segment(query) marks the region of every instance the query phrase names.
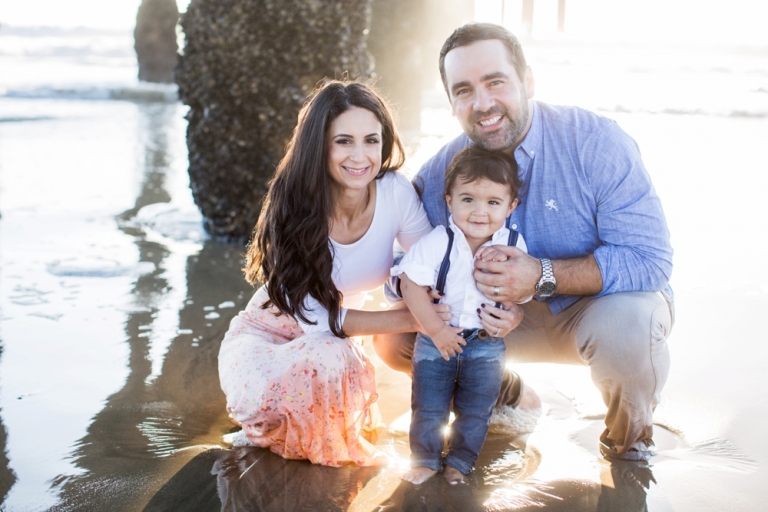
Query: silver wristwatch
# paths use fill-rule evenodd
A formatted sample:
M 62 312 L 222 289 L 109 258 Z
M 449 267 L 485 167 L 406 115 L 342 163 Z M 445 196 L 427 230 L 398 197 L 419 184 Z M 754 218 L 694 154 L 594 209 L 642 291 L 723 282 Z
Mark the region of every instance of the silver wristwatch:
M 542 275 L 535 288 L 536 294 L 542 297 L 550 297 L 556 292 L 556 282 L 553 271 L 552 265 L 550 260 L 546 258 L 541 258 L 540 260 L 542 268 Z

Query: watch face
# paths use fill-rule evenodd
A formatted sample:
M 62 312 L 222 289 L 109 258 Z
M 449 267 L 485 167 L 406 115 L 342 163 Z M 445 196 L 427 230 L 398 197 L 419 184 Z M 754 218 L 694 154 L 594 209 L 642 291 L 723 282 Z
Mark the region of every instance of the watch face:
M 538 291 L 540 296 L 551 296 L 555 291 L 556 287 L 555 283 L 548 281 L 539 284 Z

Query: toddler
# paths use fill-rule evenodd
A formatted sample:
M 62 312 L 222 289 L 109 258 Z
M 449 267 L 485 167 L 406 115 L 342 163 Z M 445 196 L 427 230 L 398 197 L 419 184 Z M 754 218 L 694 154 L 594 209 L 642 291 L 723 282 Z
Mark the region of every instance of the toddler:
M 525 251 L 526 247 L 522 237 L 505 226 L 506 220 L 518 204 L 519 179 L 515 160 L 505 153 L 488 151 L 472 146 L 456 154 L 446 172 L 445 197 L 451 214 L 448 227 L 439 226 L 416 243 L 391 273 L 401 277 L 401 295 L 426 334 L 417 334 L 412 361 L 412 417 L 409 436 L 413 469 L 401 478 L 418 485 L 442 470 L 447 481 L 452 484 L 463 482 L 464 476 L 472 470 L 487 433 L 491 415 L 499 393 L 505 364 L 505 346 L 503 338 L 509 331 L 494 313 L 494 307 L 477 288 L 473 275 L 475 258 L 505 262 L 506 256 L 491 245 L 513 245 Z M 434 288 L 443 294 L 441 302 L 450 305 L 452 318 L 449 326 L 442 321 L 432 307 L 428 291 Z M 455 417 L 444 458 L 444 429 L 448 422 L 452 400 Z

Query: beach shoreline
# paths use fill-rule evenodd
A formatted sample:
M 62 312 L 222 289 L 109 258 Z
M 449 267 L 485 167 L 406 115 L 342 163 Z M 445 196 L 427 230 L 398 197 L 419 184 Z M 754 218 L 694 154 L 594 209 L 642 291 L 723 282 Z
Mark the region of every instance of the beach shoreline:
M 598 457 L 597 442 L 605 409 L 585 367 L 530 363 L 514 366 L 543 397 L 544 415 L 527 442 L 491 435 L 470 486 L 447 490 L 437 480 L 419 492 L 402 485 L 398 476 L 407 464 L 407 441 L 400 426 L 379 441 L 394 463 L 384 468 L 328 468 L 281 459 L 261 449 L 228 449 L 221 437 L 230 431 L 216 369 L 217 349 L 231 318 L 244 307 L 254 290 L 241 277 L 243 247 L 209 240 L 188 186 L 184 106 L 163 95 L 104 97 L 103 91 L 127 86 L 127 67 L 104 73 L 91 96 L 59 94 L 69 86 L 32 84 L 33 96 L 0 95 L 0 441 L 7 460 L 0 459 L 0 498 L 3 510 L 168 510 L 185 502 L 210 511 L 259 497 L 261 509 L 301 507 L 362 511 L 404 509 L 426 499 L 431 510 L 592 510 L 758 511 L 767 503 L 768 410 L 763 391 L 768 388 L 766 335 L 753 324 L 768 304 L 768 278 L 751 267 L 768 258 L 768 220 L 760 201 L 768 192 L 768 155 L 763 149 L 768 127 L 768 56 L 725 54 L 705 62 L 706 52 L 681 53 L 654 66 L 636 45 L 626 55 L 612 48 L 591 59 L 566 44 L 539 44 L 529 51 L 537 80 L 537 98 L 554 103 L 577 103 L 616 120 L 637 141 L 666 213 L 675 252 L 676 323 L 669 340 L 673 366 L 656 415 L 658 455 L 647 472 L 607 464 Z M 424 95 L 421 132 L 406 134 L 409 174 L 459 131 L 438 84 Z M 382 413 L 387 424 L 401 422 L 409 407 L 409 379 L 383 366 L 366 344 L 376 368 Z M 381 297 L 374 294 L 369 307 L 381 307 Z M 715 69 L 730 63 L 727 73 Z

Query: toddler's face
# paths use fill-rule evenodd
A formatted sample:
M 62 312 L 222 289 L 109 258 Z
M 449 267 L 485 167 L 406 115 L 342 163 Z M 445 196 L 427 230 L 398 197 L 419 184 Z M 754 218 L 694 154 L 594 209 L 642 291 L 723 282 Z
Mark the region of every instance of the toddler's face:
M 475 248 L 491 238 L 492 234 L 503 226 L 506 219 L 519 203 L 517 199 L 512 200 L 509 187 L 486 179 L 481 179 L 471 182 L 462 181 L 460 177 L 454 184 L 450 194 L 446 196 L 446 200 L 453 217 L 454 222 L 465 235 L 471 247 Z

